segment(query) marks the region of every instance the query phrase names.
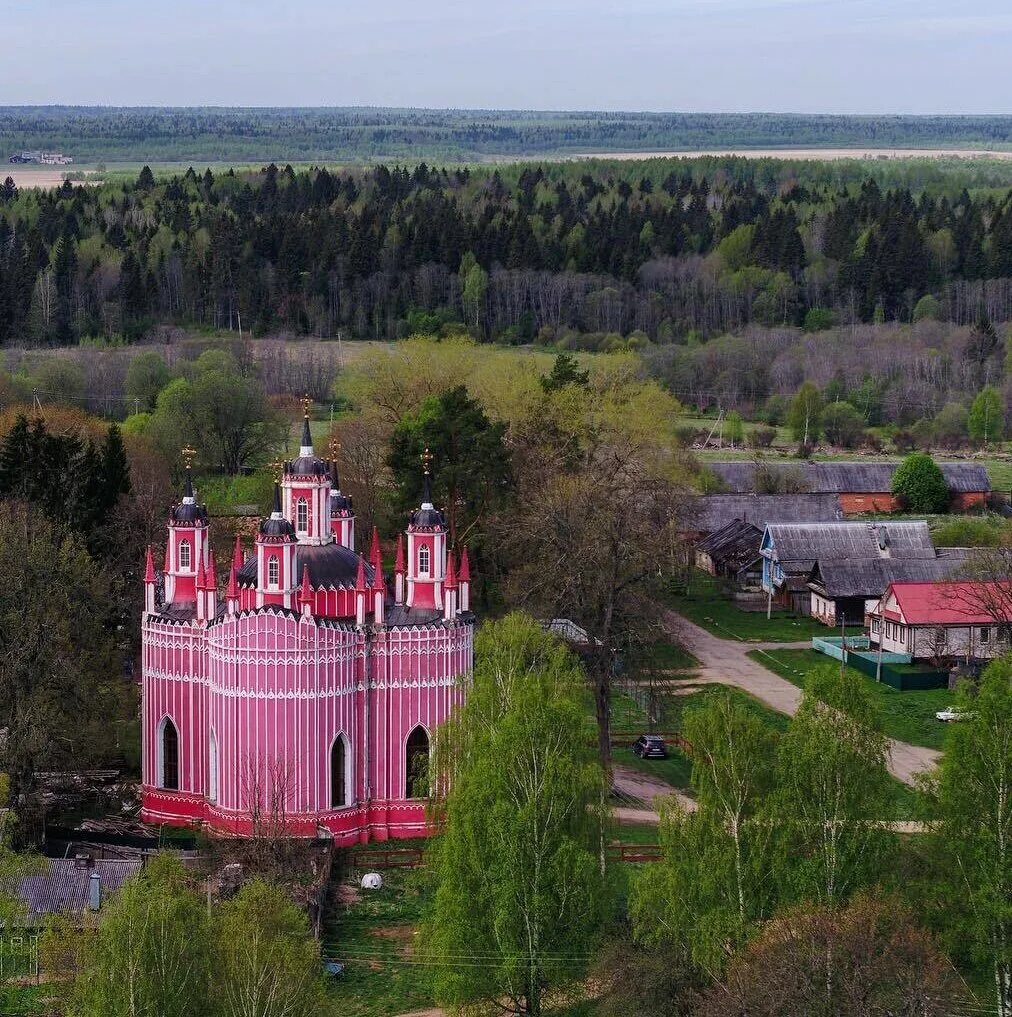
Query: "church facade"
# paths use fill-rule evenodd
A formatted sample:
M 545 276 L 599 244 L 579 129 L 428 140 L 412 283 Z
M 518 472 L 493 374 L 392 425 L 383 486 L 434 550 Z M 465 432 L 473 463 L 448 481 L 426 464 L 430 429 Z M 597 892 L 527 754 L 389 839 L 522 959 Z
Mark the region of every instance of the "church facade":
M 214 833 L 244 835 L 265 831 L 287 836 L 331 836 L 339 845 L 425 835 L 429 758 L 434 730 L 462 702 L 472 673 L 474 617 L 470 610 L 470 571 L 465 548 L 458 565 L 448 546 L 445 519 L 432 503 L 427 463 L 423 501 L 398 539 L 392 591 L 384 577 L 378 536 L 374 531 L 368 556 L 357 553 L 353 505 L 341 492 L 335 467 L 315 455 L 307 418 L 299 456 L 284 465 L 271 516 L 261 521 L 251 554 L 237 538 L 222 597 L 206 508 L 196 502 L 188 467 L 183 500 L 171 509 L 162 576 L 155 571 L 153 551 L 147 553 L 142 631 L 142 819 L 151 824 L 200 825 Z

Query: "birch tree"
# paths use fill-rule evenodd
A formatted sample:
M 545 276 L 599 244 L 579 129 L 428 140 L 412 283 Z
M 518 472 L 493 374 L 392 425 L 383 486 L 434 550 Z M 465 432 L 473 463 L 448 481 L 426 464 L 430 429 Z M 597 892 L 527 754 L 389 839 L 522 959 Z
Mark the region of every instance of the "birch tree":
M 949 731 L 936 789 L 939 823 L 936 833 L 936 846 L 951 877 L 947 890 L 946 924 L 959 929 L 962 945 L 968 945 L 974 960 L 993 969 L 994 1011 L 1000 1017 L 1012 1017 L 1012 655 L 995 660 L 984 672 L 975 698 L 965 688 L 958 697 L 959 707 L 968 715 Z
M 776 789 L 770 801 L 770 821 L 775 835 L 775 855 L 782 895 L 787 899 L 810 900 L 837 907 L 859 889 L 879 879 L 893 842 L 892 835 L 880 825 L 892 814 L 892 787 L 886 767 L 888 742 L 881 731 L 875 709 L 861 676 L 827 667 L 812 672 L 799 708 L 779 746 Z
M 233 899 L 222 904 L 215 918 L 211 952 L 214 972 L 210 993 L 217 1017 L 314 1017 L 325 1010 L 321 983 L 319 954 L 306 917 L 279 887 L 257 879 L 245 885 Z
M 580 667 L 564 647 L 523 614 L 512 614 L 483 628 L 477 639 L 474 684 L 463 709 L 436 734 L 436 786 L 446 794 L 434 803 L 434 819 L 444 830 L 429 852 L 436 892 L 422 931 L 422 955 L 416 959 L 435 964 L 435 993 L 440 1002 L 452 1006 L 480 1005 L 480 1011 L 540 1016 L 545 995 L 581 979 L 601 915 L 602 879 L 597 856 L 602 834 L 602 773 L 592 749 Z
M 104 909 L 98 929 L 87 942 L 68 1012 L 73 1017 L 139 1017 L 153 1013 L 161 1017 L 186 1017 L 207 1012 L 207 926 L 204 905 L 199 894 L 188 886 L 183 866 L 169 854 L 155 857 L 140 874 L 128 880 Z
M 634 881 L 631 902 L 634 932 L 639 940 L 650 945 L 687 950 L 696 969 L 712 974 L 722 969 L 735 949 L 745 943 L 760 921 L 770 916 L 776 898 L 768 855 L 771 828 L 764 813 L 773 773 L 775 738 L 761 719 L 722 691 L 704 705 L 686 710 L 683 733 L 692 747 L 692 782 L 698 809 L 689 814 L 674 799 L 662 804 L 660 833 L 663 861 L 646 867 Z

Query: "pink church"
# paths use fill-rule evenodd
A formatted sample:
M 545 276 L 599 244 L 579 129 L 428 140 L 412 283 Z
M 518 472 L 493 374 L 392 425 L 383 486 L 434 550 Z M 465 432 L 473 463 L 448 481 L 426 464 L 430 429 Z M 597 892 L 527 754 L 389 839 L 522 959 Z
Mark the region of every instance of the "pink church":
M 260 523 L 253 553 L 247 558 L 237 538 L 224 597 L 220 597 L 207 510 L 196 502 L 188 467 L 182 502 L 172 507 L 161 584 L 149 547 L 146 565 L 142 641 L 143 820 L 153 824 L 200 825 L 212 832 L 245 835 L 267 822 L 293 836 L 331 836 L 340 844 L 425 835 L 428 759 L 433 731 L 463 699 L 472 674 L 474 617 L 470 610 L 470 576 L 466 549 L 456 570 L 442 514 L 432 504 L 427 463 L 423 502 L 398 540 L 392 597 L 387 591 L 375 530 L 368 560 L 355 551 L 355 518 L 350 498 L 342 495 L 335 466 L 315 456 L 307 418 L 299 457 L 284 465 L 271 516 Z

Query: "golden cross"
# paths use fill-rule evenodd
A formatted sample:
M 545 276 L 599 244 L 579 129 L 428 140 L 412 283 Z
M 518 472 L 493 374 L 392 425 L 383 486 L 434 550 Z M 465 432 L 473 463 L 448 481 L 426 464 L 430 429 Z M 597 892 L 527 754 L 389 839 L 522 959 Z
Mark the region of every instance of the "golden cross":
M 194 458 L 198 455 L 197 451 L 188 445 L 186 445 L 180 450 L 187 470 L 191 469 Z
M 276 482 L 280 483 L 284 464 L 280 457 L 268 464 L 266 468 L 271 470 L 273 472 Z
M 328 442 L 328 447 L 332 459 L 336 460 L 338 454 L 342 447 L 341 443 L 336 435 L 337 434 L 332 434 Z
M 430 470 L 433 459 L 433 457 L 428 447 L 426 447 L 421 457 L 424 472 L 426 475 L 430 474 Z
M 309 417 L 309 410 L 312 404 L 312 401 L 307 393 L 302 400 L 302 405 L 305 417 Z

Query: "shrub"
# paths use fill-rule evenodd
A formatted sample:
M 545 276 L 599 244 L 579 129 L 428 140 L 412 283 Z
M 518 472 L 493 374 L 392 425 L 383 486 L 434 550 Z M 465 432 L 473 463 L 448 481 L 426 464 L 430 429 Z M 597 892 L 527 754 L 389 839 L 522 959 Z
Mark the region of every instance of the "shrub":
M 755 448 L 766 449 L 771 447 L 776 436 L 776 430 L 771 427 L 760 426 L 755 428 L 749 436 L 749 443 Z
M 941 307 L 939 302 L 932 294 L 926 294 L 918 301 L 913 310 L 912 318 L 915 323 L 926 319 L 933 320 L 938 320 L 941 316 Z
M 941 469 L 929 455 L 919 452 L 914 452 L 907 456 L 899 466 L 893 478 L 892 491 L 904 507 L 916 512 L 931 513 L 942 513 L 948 509 L 950 494 Z
M 864 420 L 860 413 L 849 402 L 837 401 L 826 407 L 822 416 L 822 427 L 827 440 L 835 445 L 846 448 L 853 448 L 859 444 L 864 432 Z
M 834 317 L 831 310 L 817 307 L 813 307 L 808 310 L 804 318 L 803 327 L 804 331 L 809 332 L 825 331 L 833 327 L 834 323 Z

